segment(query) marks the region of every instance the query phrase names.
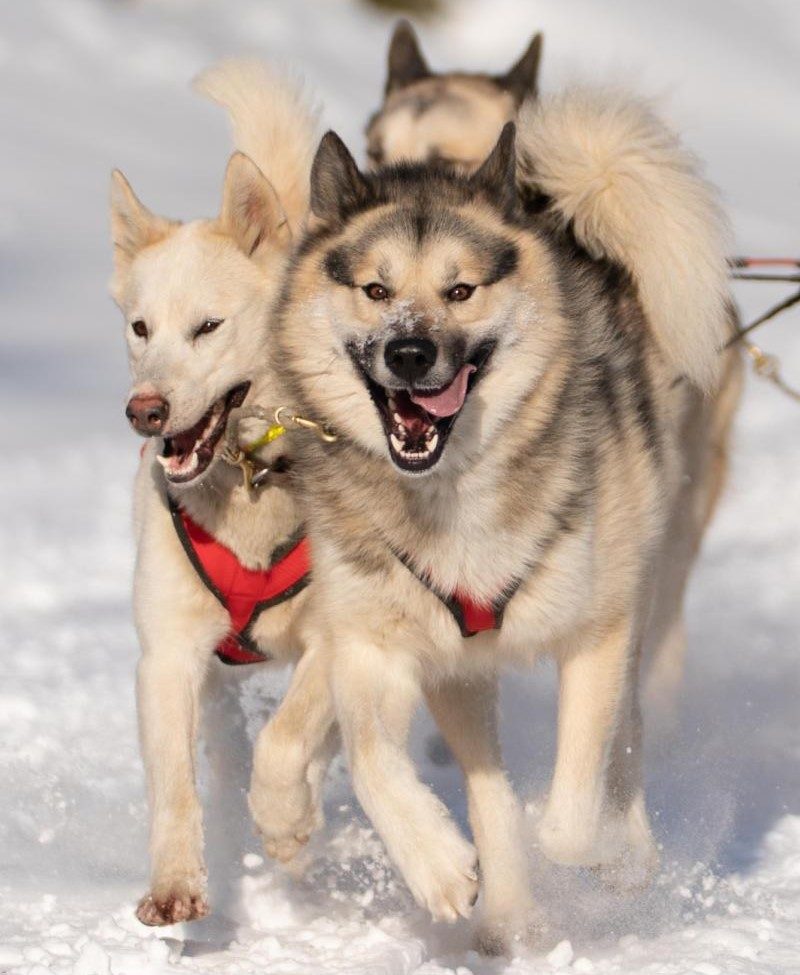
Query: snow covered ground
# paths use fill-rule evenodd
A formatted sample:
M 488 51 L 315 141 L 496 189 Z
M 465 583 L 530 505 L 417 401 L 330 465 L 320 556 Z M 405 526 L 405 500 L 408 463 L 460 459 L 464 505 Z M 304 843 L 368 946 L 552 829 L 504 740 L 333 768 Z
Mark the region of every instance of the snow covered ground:
M 0 0 L 0 429 L 4 459 L 0 475 L 0 606 L 3 679 L 0 685 L 0 973 L 110 975 L 187 972 L 514 975 L 555 971 L 672 975 L 785 975 L 800 972 L 800 517 L 798 407 L 759 380 L 751 380 L 740 418 L 732 484 L 704 552 L 690 598 L 691 652 L 687 685 L 675 733 L 650 740 L 648 795 L 665 861 L 655 889 L 631 900 L 612 898 L 578 875 L 534 861 L 539 897 L 555 928 L 554 950 L 504 962 L 470 954 L 467 925 L 433 926 L 414 908 L 354 801 L 341 763 L 329 784 L 326 833 L 315 842 L 305 876 L 294 879 L 261 860 L 243 811 L 244 766 L 228 758 L 220 774 L 205 773 L 216 915 L 202 923 L 155 932 L 138 925 L 131 911 L 146 882 L 146 817 L 134 722 L 133 673 L 137 651 L 128 608 L 130 572 L 129 487 L 138 448 L 121 415 L 126 379 L 120 321 L 104 289 L 110 267 L 105 208 L 108 172 L 118 164 L 153 209 L 184 218 L 213 213 L 229 143 L 222 113 L 188 93 L 187 80 L 220 54 L 255 53 L 296 63 L 326 102 L 326 119 L 359 149 L 361 123 L 377 103 L 389 23 L 351 0 L 149 0 Z M 501 68 L 517 57 L 532 29 L 546 30 L 545 89 L 572 77 L 624 79 L 665 98 L 666 109 L 704 159 L 732 209 L 739 252 L 800 254 L 800 6 L 793 1 L 577 0 L 453 0 L 454 17 L 422 32 L 433 64 Z M 553 749 L 553 679 L 547 666 L 504 687 L 504 738 L 509 764 L 520 790 L 534 801 L 548 781 Z M 280 693 L 285 675 L 261 672 L 242 687 L 243 712 L 229 699 L 216 715 L 229 740 L 253 731 Z M 457 772 L 427 753 L 428 722 L 421 716 L 414 742 L 423 772 L 463 819 L 463 797 Z M 760 336 L 800 384 L 800 312 L 794 311 Z M 738 289 L 747 316 L 782 296 L 785 289 L 749 284 Z M 211 764 L 236 752 L 232 745 L 213 750 Z

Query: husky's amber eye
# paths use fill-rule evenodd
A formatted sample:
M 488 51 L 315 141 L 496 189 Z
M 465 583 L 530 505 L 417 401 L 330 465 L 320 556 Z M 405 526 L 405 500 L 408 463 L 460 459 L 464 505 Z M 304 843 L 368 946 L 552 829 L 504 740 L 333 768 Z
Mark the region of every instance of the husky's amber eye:
M 195 338 L 212 333 L 223 323 L 224 319 L 210 319 L 205 321 L 194 330 L 193 337 Z
M 148 338 L 148 329 L 145 322 L 142 320 L 135 320 L 130 325 L 131 329 L 136 336 L 142 338 Z
M 363 287 L 364 292 L 372 301 L 382 301 L 388 299 L 389 295 L 388 289 L 376 281 Z
M 468 300 L 474 292 L 475 287 L 464 283 L 459 283 L 450 289 L 445 296 L 448 301 L 457 302 L 462 302 Z

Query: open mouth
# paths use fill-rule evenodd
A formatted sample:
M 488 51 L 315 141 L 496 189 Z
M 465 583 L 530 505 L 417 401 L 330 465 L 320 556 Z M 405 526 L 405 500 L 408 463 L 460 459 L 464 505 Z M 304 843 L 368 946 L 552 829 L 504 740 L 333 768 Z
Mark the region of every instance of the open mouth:
M 194 480 L 206 471 L 214 458 L 218 444 L 225 430 L 230 412 L 242 405 L 250 387 L 249 381 L 236 386 L 214 403 L 195 425 L 184 431 L 164 438 L 163 452 L 157 457 L 164 470 L 166 478 L 172 483 L 187 483 Z
M 392 460 L 397 467 L 407 473 L 423 473 L 432 469 L 440 459 L 452 429 L 471 391 L 479 380 L 494 349 L 494 342 L 481 345 L 471 360 L 462 366 L 448 385 L 437 389 L 391 389 L 377 384 L 362 370 L 371 396 L 376 405 L 383 424 Z

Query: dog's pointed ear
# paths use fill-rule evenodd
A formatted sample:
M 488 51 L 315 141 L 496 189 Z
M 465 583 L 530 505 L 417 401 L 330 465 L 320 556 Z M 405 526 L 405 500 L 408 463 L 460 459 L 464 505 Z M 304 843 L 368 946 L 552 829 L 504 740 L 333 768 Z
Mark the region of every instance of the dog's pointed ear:
M 127 268 L 141 249 L 164 238 L 178 224 L 153 213 L 139 201 L 124 175 L 118 170 L 113 170 L 111 180 L 110 206 L 112 240 L 114 247 L 114 258 L 115 270 L 119 273 Z
M 495 79 L 500 86 L 511 93 L 518 105 L 527 97 L 535 97 L 538 89 L 538 75 L 542 53 L 543 43 L 543 33 L 537 33 L 530 42 L 525 52 L 507 73 Z
M 385 96 L 414 82 L 431 76 L 431 72 L 422 53 L 417 36 L 410 22 L 404 19 L 398 22 L 391 38 L 388 55 L 388 71 L 385 89 Z
M 286 247 L 291 243 L 291 234 L 286 216 L 274 187 L 252 160 L 243 153 L 237 151 L 232 154 L 228 163 L 224 179 L 222 204 L 219 221 L 224 232 L 230 236 L 246 256 L 256 258 L 261 245 L 267 241 Z
M 368 184 L 349 151 L 338 135 L 329 130 L 322 138 L 312 165 L 310 203 L 313 216 L 325 224 L 336 224 L 349 212 L 355 209 L 367 199 L 369 194 Z
M 513 212 L 519 202 L 516 183 L 516 125 L 512 122 L 508 122 L 504 126 L 497 142 L 487 158 L 471 178 L 471 182 L 476 190 L 484 193 L 492 200 L 499 203 L 507 213 Z

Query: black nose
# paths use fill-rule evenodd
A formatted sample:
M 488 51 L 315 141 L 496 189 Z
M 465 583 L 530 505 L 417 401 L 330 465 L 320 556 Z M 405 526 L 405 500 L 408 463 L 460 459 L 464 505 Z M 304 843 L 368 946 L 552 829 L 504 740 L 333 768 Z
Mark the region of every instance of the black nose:
M 159 396 L 134 396 L 128 403 L 126 409 L 126 415 L 134 429 L 139 433 L 146 436 L 158 435 L 165 425 L 169 412 L 169 404 L 165 399 Z
M 435 363 L 437 356 L 437 346 L 431 341 L 424 338 L 391 339 L 385 346 L 384 355 L 385 364 L 391 372 L 412 386 L 419 380 L 424 377 Z

